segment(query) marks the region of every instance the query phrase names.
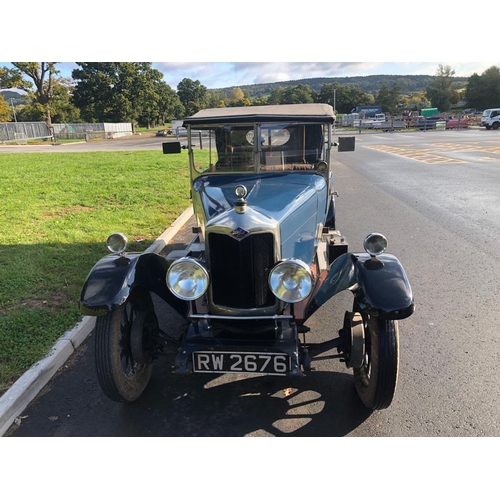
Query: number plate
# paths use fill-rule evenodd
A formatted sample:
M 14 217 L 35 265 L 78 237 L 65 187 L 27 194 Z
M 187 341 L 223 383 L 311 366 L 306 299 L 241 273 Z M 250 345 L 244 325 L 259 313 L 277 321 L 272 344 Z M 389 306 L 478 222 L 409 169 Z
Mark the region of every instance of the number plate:
M 291 358 L 287 355 L 279 353 L 259 353 L 261 352 L 244 353 L 221 351 L 198 351 L 193 353 L 193 368 L 194 372 L 212 373 L 254 373 L 283 376 L 287 375 L 291 369 Z

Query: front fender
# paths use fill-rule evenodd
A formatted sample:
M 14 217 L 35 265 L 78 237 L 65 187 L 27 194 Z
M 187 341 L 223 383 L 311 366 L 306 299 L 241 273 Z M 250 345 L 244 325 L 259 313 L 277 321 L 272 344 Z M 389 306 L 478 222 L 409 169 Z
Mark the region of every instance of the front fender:
M 322 279 L 318 289 L 308 308 L 308 318 L 328 300 L 336 294 L 348 288 L 352 291 L 361 310 L 370 315 L 393 320 L 403 319 L 411 315 L 414 311 L 414 301 L 410 284 L 403 267 L 397 258 L 390 254 L 382 254 L 375 259 L 366 253 L 347 253 L 337 258 Z
M 180 314 L 184 317 L 187 315 L 187 302 L 178 299 L 167 289 L 165 277 L 170 264 L 166 259 L 157 254 L 151 253 L 132 253 L 122 256 L 110 255 L 103 258 L 92 268 L 84 284 L 81 294 L 81 309 L 83 314 L 94 316 L 102 315 L 117 308 L 124 303 L 129 296 L 133 288 L 140 286 L 155 293 L 169 304 Z

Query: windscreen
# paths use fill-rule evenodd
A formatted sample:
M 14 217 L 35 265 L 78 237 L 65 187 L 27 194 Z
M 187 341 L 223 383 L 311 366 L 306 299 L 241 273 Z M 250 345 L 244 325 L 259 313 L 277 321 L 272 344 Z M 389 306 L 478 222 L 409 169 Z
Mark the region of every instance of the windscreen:
M 316 169 L 321 161 L 327 160 L 327 149 L 328 145 L 325 141 L 325 125 L 312 123 L 301 124 L 293 123 L 269 123 L 255 124 L 246 124 L 224 125 L 193 130 L 191 133 L 193 166 L 198 173 L 204 173 L 209 172 L 220 173 L 285 170 L 309 170 Z

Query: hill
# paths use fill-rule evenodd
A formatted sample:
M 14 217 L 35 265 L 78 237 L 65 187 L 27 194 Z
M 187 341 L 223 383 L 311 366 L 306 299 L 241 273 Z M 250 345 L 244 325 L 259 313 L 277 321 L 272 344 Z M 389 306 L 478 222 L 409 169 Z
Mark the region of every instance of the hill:
M 246 94 L 249 94 L 251 98 L 260 97 L 270 95 L 273 90 L 279 87 L 294 86 L 301 84 L 307 85 L 314 91 L 319 92 L 323 84 L 334 83 L 338 83 L 342 85 L 356 86 L 365 92 L 375 94 L 385 82 L 391 88 L 394 83 L 400 84 L 401 94 L 408 94 L 413 92 L 424 91 L 426 88 L 436 77 L 428 75 L 369 75 L 371 76 L 347 77 L 321 77 L 262 84 L 242 85 L 238 87 Z M 454 77 L 454 86 L 459 88 L 465 85 L 468 81 L 468 77 Z M 210 89 L 216 92 L 223 92 L 230 97 L 233 87 Z
M 19 92 L 12 90 L 0 90 L 0 95 L 10 104 L 11 104 L 11 100 L 14 100 L 14 105 L 18 106 L 17 105 L 22 103 L 26 100 L 25 99 L 24 95 Z

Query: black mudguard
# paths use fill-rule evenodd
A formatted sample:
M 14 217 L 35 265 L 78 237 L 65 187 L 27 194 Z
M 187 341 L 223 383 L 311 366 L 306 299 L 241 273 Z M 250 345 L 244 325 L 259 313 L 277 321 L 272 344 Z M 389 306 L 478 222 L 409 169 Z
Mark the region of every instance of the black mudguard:
M 403 267 L 397 258 L 390 254 L 384 254 L 372 259 L 368 253 L 347 253 L 337 258 L 332 264 L 325 278 L 310 303 L 307 316 L 310 316 L 329 299 L 339 292 L 348 289 L 352 291 L 361 310 L 370 315 L 393 320 L 403 319 L 411 315 L 414 311 L 414 301 L 410 284 Z
M 151 253 L 132 253 L 122 256 L 110 255 L 103 258 L 92 268 L 86 280 L 81 293 L 81 310 L 84 315 L 99 316 L 115 309 L 124 303 L 129 296 L 133 288 L 140 286 L 156 294 L 175 309 L 183 317 L 187 316 L 188 303 L 177 298 L 168 290 L 165 279 L 169 264 L 166 259 L 157 254 Z

